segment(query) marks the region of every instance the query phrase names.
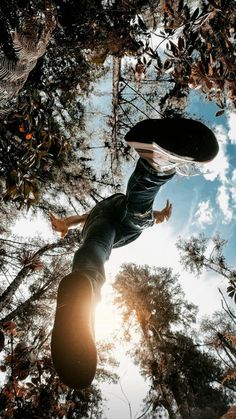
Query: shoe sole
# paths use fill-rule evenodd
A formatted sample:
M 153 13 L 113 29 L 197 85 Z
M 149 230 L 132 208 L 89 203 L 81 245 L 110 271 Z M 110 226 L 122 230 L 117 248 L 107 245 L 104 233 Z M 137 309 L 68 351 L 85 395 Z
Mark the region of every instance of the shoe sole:
M 135 142 L 127 141 L 128 144 L 137 151 L 140 156 L 144 158 L 150 158 L 154 160 L 160 158 L 164 156 L 170 161 L 174 163 L 183 162 L 193 162 L 194 160 L 193 158 L 186 156 L 180 156 L 172 152 L 171 153 L 161 147 L 154 143 L 150 144 L 150 143 L 146 144 L 148 143 Z
M 159 151 L 154 147 L 156 146 L 162 152 L 177 158 L 198 163 L 207 163 L 214 159 L 218 152 L 219 148 L 218 143 L 214 134 L 210 129 L 200 122 L 190 119 L 170 119 L 164 118 L 162 119 L 149 119 L 141 121 L 131 128 L 124 138 L 128 144 L 143 153 L 142 149 L 151 152 Z
M 94 305 L 93 289 L 90 280 L 85 276 L 80 275 L 79 272 L 73 272 L 62 279 L 59 286 L 57 300 L 57 306 L 54 325 L 52 333 L 51 348 L 52 359 L 55 368 L 62 382 L 71 388 L 76 389 L 80 389 L 88 387 L 91 383 L 95 375 L 97 362 L 97 353 L 93 333 L 93 329 L 92 320 Z

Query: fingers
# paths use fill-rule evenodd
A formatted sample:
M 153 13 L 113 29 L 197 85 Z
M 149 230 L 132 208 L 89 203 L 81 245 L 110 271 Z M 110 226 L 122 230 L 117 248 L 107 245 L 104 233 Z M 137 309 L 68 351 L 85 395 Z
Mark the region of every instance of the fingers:
M 49 213 L 49 217 L 51 221 L 56 219 L 55 215 L 53 213 Z
M 59 231 L 60 229 L 59 225 L 60 221 L 61 220 L 57 219 L 53 213 L 49 213 L 49 217 L 51 224 L 53 230 L 55 231 Z
M 167 212 L 166 217 L 167 221 L 170 217 L 172 213 L 172 204 L 167 201 L 168 203 Z
M 169 201 L 168 199 L 166 202 L 166 205 L 163 211 L 164 217 L 165 220 L 168 221 L 172 213 L 172 205 Z
M 54 232 L 57 228 L 57 223 L 56 219 L 54 219 L 50 218 L 52 230 L 53 228 Z
M 52 227 L 55 227 L 56 219 L 56 218 L 53 213 L 49 213 L 49 219 L 52 225 Z
M 167 210 L 172 209 L 172 205 L 169 201 L 168 199 L 166 202 L 165 210 Z

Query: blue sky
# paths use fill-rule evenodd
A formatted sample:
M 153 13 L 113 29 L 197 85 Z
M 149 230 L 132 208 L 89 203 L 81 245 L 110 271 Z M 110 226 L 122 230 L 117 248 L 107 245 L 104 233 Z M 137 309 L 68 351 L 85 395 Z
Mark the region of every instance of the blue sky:
M 98 330 L 109 330 L 109 325 L 105 319 L 113 314 L 114 308 L 110 302 L 112 298 L 109 284 L 123 262 L 132 262 L 160 266 L 172 266 L 175 271 L 180 273 L 180 282 L 185 292 L 187 299 L 199 306 L 199 320 L 204 315 L 210 315 L 216 310 L 221 309 L 221 298 L 218 290 L 218 286 L 224 291 L 227 285 L 222 278 L 211 273 L 205 273 L 198 279 L 192 275 L 183 271 L 175 245 L 178 236 L 187 237 L 193 234 L 203 233 L 210 237 L 218 232 L 229 242 L 226 248 L 226 256 L 230 264 L 235 264 L 236 227 L 235 223 L 236 205 L 235 183 L 236 179 L 235 163 L 236 149 L 236 123 L 235 114 L 228 111 L 222 116 L 216 118 L 215 113 L 220 109 L 215 105 L 206 101 L 198 92 L 194 92 L 189 95 L 188 116 L 202 121 L 214 131 L 220 144 L 220 151 L 215 161 L 209 164 L 203 175 L 189 178 L 185 178 L 177 176 L 160 191 L 153 206 L 158 210 L 164 206 L 167 198 L 173 205 L 173 214 L 169 222 L 149 229 L 137 240 L 124 248 L 114 250 L 106 268 L 108 282 L 104 289 L 104 295 L 103 308 L 99 309 L 103 316 L 99 320 L 104 326 L 98 326 Z M 145 392 L 145 387 L 128 359 L 124 359 L 121 364 L 121 381 L 134 411 L 138 411 L 138 407 Z M 109 405 L 108 419 L 129 418 L 128 406 L 118 386 L 111 386 L 105 390 L 109 393 Z M 127 176 L 132 172 L 133 168 L 130 164 Z M 135 379 L 137 384 L 133 386 Z M 123 397 L 123 403 L 119 399 Z
M 188 107 L 188 116 L 202 121 L 214 131 L 220 144 L 220 150 L 217 157 L 207 168 L 201 176 L 186 178 L 177 176 L 172 180 L 159 192 L 154 205 L 155 209 L 161 209 L 168 198 L 173 205 L 173 214 L 168 222 L 153 227 L 144 232 L 138 240 L 123 248 L 114 250 L 109 261 L 106 265 L 107 282 L 103 290 L 103 300 L 97 311 L 97 338 L 111 339 L 113 335 L 118 336 L 121 325 L 120 320 L 114 307 L 111 284 L 122 263 L 129 262 L 154 266 L 171 266 L 176 273 L 180 272 L 180 282 L 188 299 L 199 306 L 199 319 L 204 313 L 208 315 L 221 308 L 221 300 L 218 287 L 225 291 L 227 285 L 222 279 L 206 272 L 198 279 L 188 273 L 184 272 L 179 261 L 179 255 L 175 245 L 178 236 L 188 237 L 193 234 L 201 232 L 210 236 L 218 232 L 227 240 L 226 255 L 230 263 L 234 264 L 236 241 L 236 130 L 236 115 L 228 110 L 223 116 L 216 117 L 217 106 L 207 101 L 197 91 L 190 93 Z M 121 376 L 121 384 L 132 406 L 134 416 L 139 410 L 142 399 L 145 395 L 147 386 L 139 374 L 137 369 L 125 355 L 123 347 L 117 338 L 115 353 L 121 363 L 119 371 Z M 102 131 L 105 118 L 96 115 L 97 110 L 107 114 L 111 105 L 110 77 L 106 77 L 97 87 L 99 92 L 105 92 L 104 96 L 96 93 L 86 101 L 87 105 L 89 126 L 96 145 L 103 136 Z M 107 419 L 129 419 L 129 409 L 120 385 L 104 385 L 104 394 L 108 401 L 105 413 Z M 33 234 L 45 235 L 46 230 L 50 240 L 55 240 L 56 236 L 50 233 L 48 220 L 36 216 L 28 230 Z M 127 180 L 133 169 L 135 163 L 131 163 L 125 168 L 122 189 L 123 193 Z M 15 232 L 21 234 L 25 227 L 25 221 L 29 227 L 30 222 L 29 217 L 23 221 L 19 220 L 15 227 Z M 103 157 L 101 152 L 98 160 L 103 164 Z

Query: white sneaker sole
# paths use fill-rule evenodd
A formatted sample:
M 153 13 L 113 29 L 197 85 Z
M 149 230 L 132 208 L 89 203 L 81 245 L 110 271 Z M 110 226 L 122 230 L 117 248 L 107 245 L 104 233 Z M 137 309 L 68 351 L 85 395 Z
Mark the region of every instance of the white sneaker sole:
M 154 142 L 153 143 L 149 143 L 133 142 L 127 141 L 130 147 L 134 148 L 142 158 L 150 158 L 154 160 L 156 159 L 163 160 L 164 162 L 164 158 L 166 158 L 165 162 L 174 163 L 179 163 L 196 162 L 193 158 L 186 156 L 180 156 L 174 153 L 170 152 L 159 146 Z

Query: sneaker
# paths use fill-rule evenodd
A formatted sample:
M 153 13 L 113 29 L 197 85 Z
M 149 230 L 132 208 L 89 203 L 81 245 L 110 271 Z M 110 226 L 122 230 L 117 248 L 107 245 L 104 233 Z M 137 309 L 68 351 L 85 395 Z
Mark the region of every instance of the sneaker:
M 54 327 L 52 332 L 51 349 L 53 364 L 62 382 L 71 388 L 76 389 L 82 389 L 87 387 L 91 384 L 96 372 L 97 356 L 94 333 L 94 320 L 95 300 L 92 285 L 88 277 L 77 272 L 73 272 L 62 279 L 58 289 L 57 304 Z
M 162 148 L 154 143 L 150 144 L 137 142 L 127 141 L 130 147 L 134 148 L 141 158 L 145 159 L 156 171 L 160 173 L 171 174 L 176 172 L 184 176 L 194 173 L 193 162 L 192 164 L 193 158 L 175 156 L 175 155 Z
M 197 172 L 199 165 L 209 162 L 215 157 L 219 149 L 217 141 L 212 131 L 200 122 L 188 119 L 148 119 L 138 123 L 126 134 L 125 138 L 128 144 L 136 150 L 141 157 L 148 161 L 151 166 L 160 173 L 172 173 L 176 172 L 181 175 L 188 176 L 199 174 L 201 172 Z

